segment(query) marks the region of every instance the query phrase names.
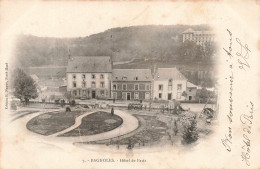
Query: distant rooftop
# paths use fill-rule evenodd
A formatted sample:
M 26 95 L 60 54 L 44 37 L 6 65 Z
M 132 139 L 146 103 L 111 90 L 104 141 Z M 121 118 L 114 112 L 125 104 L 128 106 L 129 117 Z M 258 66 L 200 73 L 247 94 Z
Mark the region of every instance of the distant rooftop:
M 158 68 L 157 72 L 156 73 L 154 78 L 156 79 L 154 80 L 167 80 L 171 78 L 173 78 L 173 80 L 187 80 L 187 78 L 183 75 L 181 74 L 177 68 Z
M 111 73 L 112 71 L 112 61 L 110 56 L 74 56 L 68 61 L 67 72 L 68 73 L 79 73 L 83 72 L 90 73 Z
M 201 34 L 213 34 L 213 31 L 207 30 L 198 31 L 194 31 L 194 30 L 190 28 L 186 30 L 182 33 L 185 34 L 183 33 L 188 33 Z
M 193 33 L 194 31 L 194 30 L 190 28 L 186 30 L 182 33 Z
M 187 82 L 187 87 L 190 88 L 197 88 L 199 87 L 190 82 Z
M 115 81 L 119 80 L 120 81 L 124 80 L 127 81 L 150 81 L 152 80 L 151 69 L 113 69 L 113 80 Z

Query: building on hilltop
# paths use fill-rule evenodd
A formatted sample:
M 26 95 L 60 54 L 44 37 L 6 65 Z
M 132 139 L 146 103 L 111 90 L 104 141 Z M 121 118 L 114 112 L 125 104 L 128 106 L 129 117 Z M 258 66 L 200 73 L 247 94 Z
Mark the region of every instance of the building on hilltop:
M 103 98 L 103 99 L 111 97 L 110 91 L 111 87 L 112 67 L 112 61 L 110 56 L 75 56 L 77 57 L 70 58 L 68 62 L 67 71 L 67 91 L 71 92 L 72 95 L 76 98 Z
M 206 42 L 210 42 L 208 43 L 215 41 L 215 36 L 214 32 L 210 31 L 194 31 L 194 30 L 190 28 L 186 30 L 182 33 L 183 41 L 184 43 L 186 40 L 193 41 L 197 44 L 203 46 L 204 46 Z

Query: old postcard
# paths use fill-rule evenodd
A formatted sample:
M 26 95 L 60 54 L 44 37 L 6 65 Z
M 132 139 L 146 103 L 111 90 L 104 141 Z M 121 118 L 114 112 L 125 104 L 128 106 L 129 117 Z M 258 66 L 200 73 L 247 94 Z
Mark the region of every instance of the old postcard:
M 122 169 L 152 169 L 209 168 L 260 169 L 260 115 L 259 111 L 260 21 L 260 0 L 241 1 L 75 1 L 0 1 L 1 46 L 0 63 L 1 86 L 0 99 L 1 106 L 0 121 L 0 169 L 6 169 Z

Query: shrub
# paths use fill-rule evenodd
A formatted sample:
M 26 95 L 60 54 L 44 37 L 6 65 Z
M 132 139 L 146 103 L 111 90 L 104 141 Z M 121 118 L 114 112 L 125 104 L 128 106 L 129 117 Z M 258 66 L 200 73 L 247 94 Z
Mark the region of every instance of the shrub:
M 71 111 L 70 107 L 66 107 L 66 112 L 71 112 Z
M 184 127 L 183 138 L 182 143 L 185 144 L 190 144 L 197 141 L 199 137 L 197 129 L 197 123 L 195 119 L 191 121 L 190 125 L 186 125 L 188 126 Z
M 76 104 L 75 100 L 71 100 L 73 101 L 70 101 L 70 105 L 73 106 L 77 105 Z

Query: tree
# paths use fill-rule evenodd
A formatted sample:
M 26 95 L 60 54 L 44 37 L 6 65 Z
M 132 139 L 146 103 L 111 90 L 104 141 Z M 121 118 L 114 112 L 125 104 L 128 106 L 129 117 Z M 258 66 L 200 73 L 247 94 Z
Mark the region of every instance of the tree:
M 64 93 L 64 97 L 66 98 L 69 103 L 72 98 L 72 95 L 70 91 L 68 91 Z
M 199 61 L 201 60 L 203 55 L 204 55 L 203 48 L 202 46 L 196 44 L 195 42 L 186 40 L 185 42 L 181 43 L 179 47 L 177 48 L 177 52 L 179 56 L 179 60 L 182 60 L 190 62 L 191 61 Z
M 22 70 L 20 69 L 16 69 L 15 72 L 16 75 L 14 81 L 14 87 L 15 91 L 14 92 L 14 96 L 18 98 L 22 102 L 23 98 L 25 100 L 25 104 L 28 104 L 29 100 L 30 99 L 34 99 L 38 97 L 37 89 L 36 86 L 35 81 Z
M 197 141 L 199 137 L 197 129 L 197 122 L 195 118 L 194 120 L 192 120 L 190 125 L 186 125 L 188 126 L 184 127 L 183 138 L 182 143 L 185 144 L 190 144 Z
M 202 99 L 202 102 L 206 102 L 206 100 L 210 97 L 209 94 L 208 90 L 204 87 L 201 89 L 199 89 L 197 90 L 195 98 L 200 101 L 198 102 L 201 102 Z
M 174 126 L 173 130 L 175 135 L 176 136 L 178 132 L 178 127 L 176 119 L 174 121 Z
M 216 43 L 214 42 L 207 42 L 205 43 L 204 54 L 207 60 L 212 61 L 213 61 L 217 58 L 215 58 L 214 59 L 215 55 L 217 55 L 217 48 L 218 48 Z

